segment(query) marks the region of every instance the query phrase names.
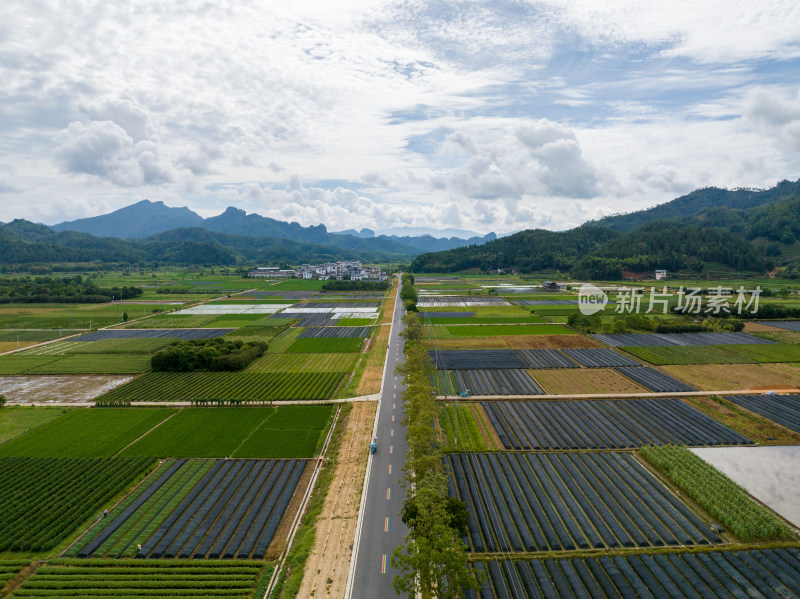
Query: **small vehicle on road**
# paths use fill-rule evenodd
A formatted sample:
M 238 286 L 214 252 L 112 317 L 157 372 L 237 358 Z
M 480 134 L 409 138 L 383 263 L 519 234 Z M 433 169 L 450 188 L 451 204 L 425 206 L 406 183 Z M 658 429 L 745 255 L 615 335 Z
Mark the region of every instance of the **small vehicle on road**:
M 373 438 L 372 442 L 370 443 L 369 448 L 371 454 L 375 454 L 377 450 L 377 438 Z

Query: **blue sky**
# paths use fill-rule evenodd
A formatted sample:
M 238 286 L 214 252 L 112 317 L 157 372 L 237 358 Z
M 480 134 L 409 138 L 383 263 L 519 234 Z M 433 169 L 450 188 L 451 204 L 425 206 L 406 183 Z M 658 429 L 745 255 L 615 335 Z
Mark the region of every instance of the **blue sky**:
M 188 207 L 207 217 L 232 206 L 305 225 L 324 223 L 332 230 L 367 227 L 379 231 L 397 227 L 453 228 L 502 233 L 536 227 L 561 230 L 607 214 L 645 208 L 705 186 L 768 187 L 783 179 L 800 179 L 800 8 L 796 2 L 590 0 L 401 2 L 364 1 L 261 3 L 231 0 L 210 2 L 10 0 L 4 4 L 0 35 L 0 222 L 20 217 L 49 224 L 104 213 L 145 198 Z

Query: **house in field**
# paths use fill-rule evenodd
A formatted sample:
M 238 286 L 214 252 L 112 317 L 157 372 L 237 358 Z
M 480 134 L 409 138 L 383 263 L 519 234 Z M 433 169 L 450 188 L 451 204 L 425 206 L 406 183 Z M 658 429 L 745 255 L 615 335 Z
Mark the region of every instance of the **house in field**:
M 565 289 L 565 286 L 556 282 L 550 281 L 543 281 L 542 286 L 543 291 L 560 291 Z
M 658 269 L 656 270 L 655 271 L 655 280 L 662 280 L 667 278 L 667 270 Z

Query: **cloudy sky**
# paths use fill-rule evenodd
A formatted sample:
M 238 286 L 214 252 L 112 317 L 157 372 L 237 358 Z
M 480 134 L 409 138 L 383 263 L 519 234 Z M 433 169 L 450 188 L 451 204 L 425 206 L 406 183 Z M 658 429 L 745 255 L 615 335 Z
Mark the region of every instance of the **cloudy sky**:
M 564 229 L 606 214 L 649 207 L 703 186 L 768 187 L 783 179 L 800 179 L 800 4 L 795 0 L 685 0 L 401 1 L 359 0 L 267 2 L 252 0 L 3 0 L 0 25 L 0 221 L 22 218 L 49 224 L 101 214 L 146 198 L 213 216 L 229 206 L 307 225 L 325 223 L 329 229 L 410 227 L 455 228 L 503 233 L 534 227 Z

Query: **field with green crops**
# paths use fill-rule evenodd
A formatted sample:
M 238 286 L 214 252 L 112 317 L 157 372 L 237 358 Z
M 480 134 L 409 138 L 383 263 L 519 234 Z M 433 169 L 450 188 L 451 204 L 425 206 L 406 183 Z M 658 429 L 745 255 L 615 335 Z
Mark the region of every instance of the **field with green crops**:
M 641 451 L 642 455 L 669 479 L 696 501 L 709 513 L 737 537 L 744 541 L 796 540 L 796 536 L 786 524 L 767 509 L 750 498 L 748 492 L 712 466 L 697 456 L 684 446 L 645 446 Z
M 2 414 L 0 414 L 0 444 L 10 439 L 62 416 L 67 411 L 63 408 L 49 407 L 7 406 L 2 408 Z
M 183 401 L 220 399 L 225 400 L 264 401 L 314 399 L 327 399 L 333 396 L 344 375 L 340 373 L 289 373 L 241 371 L 233 372 L 147 373 L 101 396 L 99 400 L 114 402 L 137 401 Z
M 350 353 L 292 354 L 275 354 L 267 353 L 247 367 L 249 371 L 274 372 L 351 372 L 358 358 L 357 354 Z
M 208 599 L 224 597 L 228 599 L 247 599 L 251 598 L 262 572 L 267 576 L 272 569 L 261 561 L 246 561 L 148 560 L 122 561 L 93 559 L 89 560 L 55 560 L 39 568 L 11 597 L 15 598 L 24 597 L 36 598 L 71 597 L 78 599 L 103 596 L 118 599 L 166 598 L 181 599 Z
M 466 325 L 446 327 L 449 333 L 455 337 L 482 337 L 505 336 L 532 335 L 544 335 L 573 334 L 573 331 L 561 325 L 537 325 L 488 325 L 470 326 Z
M 345 352 L 359 352 L 363 345 L 364 340 L 361 338 L 304 338 L 297 339 L 284 351 L 287 353 L 322 353 Z
M 787 362 L 800 362 L 800 345 L 790 344 L 769 344 L 756 345 L 692 346 L 623 347 L 621 349 L 633 355 L 656 365 L 706 364 L 764 363 Z
M 337 321 L 337 326 L 369 326 L 375 323 L 373 318 L 342 318 Z
M 98 457 L 111 456 L 175 412 L 173 409 L 161 408 L 135 410 L 75 409 L 35 428 L 29 432 L 0 445 L 0 456 L 65 457 Z
M 278 409 L 264 420 L 235 450 L 232 457 L 243 458 L 308 458 L 313 457 L 320 442 L 320 438 L 330 420 L 334 410 L 333 406 L 323 405 L 319 406 L 285 406 Z
M 434 317 L 424 319 L 425 322 L 435 325 L 450 325 L 473 324 L 515 324 L 538 323 L 543 323 L 547 322 L 543 317 L 534 314 L 526 316 L 512 317 L 499 317 L 495 318 L 478 316 L 470 317 L 454 317 L 438 318 Z
M 0 551 L 43 551 L 56 546 L 93 513 L 152 466 L 153 460 L 149 458 L 122 459 L 117 458 L 0 458 L 0 531 Z
M 274 409 L 268 408 L 230 408 L 226 409 L 212 408 L 184 409 L 135 443 L 125 449 L 120 455 L 125 456 L 184 457 L 230 457 L 236 449 L 264 420 L 273 415 Z

